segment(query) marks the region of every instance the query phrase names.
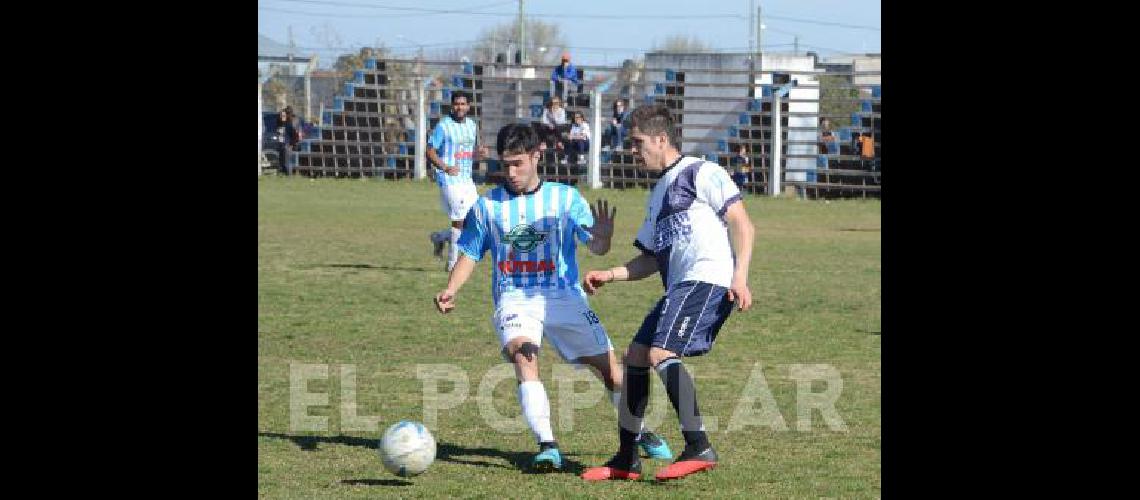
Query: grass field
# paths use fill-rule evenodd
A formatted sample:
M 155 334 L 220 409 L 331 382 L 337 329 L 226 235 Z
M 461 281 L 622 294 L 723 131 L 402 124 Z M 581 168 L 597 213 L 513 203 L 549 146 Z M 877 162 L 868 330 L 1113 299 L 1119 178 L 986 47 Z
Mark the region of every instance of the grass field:
M 541 370 L 551 400 L 556 435 L 568 464 L 566 473 L 527 475 L 518 469 L 537 450 L 528 429 L 510 433 L 495 430 L 481 418 L 476 396 L 485 374 L 502 366 L 490 323 L 489 264 L 484 259 L 458 297 L 458 309 L 446 316 L 436 313 L 430 298 L 447 283 L 443 263 L 431 255 L 427 232 L 445 227 L 436 188 L 427 182 L 258 178 L 258 497 L 278 498 L 455 497 L 647 497 L 874 498 L 880 496 L 880 354 L 881 204 L 878 200 L 816 201 L 746 197 L 745 203 L 757 229 L 750 280 L 755 309 L 731 316 L 710 355 L 685 361 L 696 378 L 702 414 L 717 417 L 717 430 L 709 434 L 722 459 L 719 469 L 673 482 L 584 482 L 571 472 L 603 463 L 616 449 L 616 417 L 609 402 L 573 411 L 573 429 L 559 427 L 560 385 L 550 377 L 560 360 L 552 350 L 542 352 Z M 376 439 L 386 427 L 402 419 L 424 421 L 421 381 L 415 377 L 417 364 L 445 364 L 458 366 L 469 378 L 469 397 L 456 408 L 439 411 L 435 435 L 439 448 L 436 461 L 424 475 L 405 480 L 385 472 L 377 455 Z M 621 353 L 645 315 L 662 291 L 657 275 L 639 282 L 609 285 L 590 301 Z M 799 427 L 793 365 L 830 365 L 842 376 L 842 390 L 834 406 L 847 430 L 832 430 L 818 410 L 810 413 L 810 430 Z M 618 209 L 613 251 L 601 258 L 579 249 L 580 269 L 619 265 L 635 254 L 631 239 L 644 214 L 646 191 L 582 191 L 589 201 L 606 196 Z M 290 429 L 290 364 L 328 365 L 327 378 L 307 383 L 307 393 L 326 393 L 329 404 L 310 408 L 308 415 L 329 417 L 327 431 L 296 431 Z M 742 396 L 751 395 L 758 410 L 765 400 L 744 387 L 758 366 L 786 430 L 772 423 L 728 431 Z M 357 415 L 380 417 L 374 432 L 342 430 L 342 364 L 355 370 Z M 683 446 L 677 422 L 654 375 L 650 413 L 664 416 L 658 428 L 677 454 Z M 493 388 L 493 408 L 506 418 L 519 415 L 514 382 L 505 379 Z M 643 461 L 647 478 L 665 462 Z M 591 384 L 580 382 L 561 389 L 587 392 Z M 825 382 L 809 382 L 803 390 L 824 391 Z

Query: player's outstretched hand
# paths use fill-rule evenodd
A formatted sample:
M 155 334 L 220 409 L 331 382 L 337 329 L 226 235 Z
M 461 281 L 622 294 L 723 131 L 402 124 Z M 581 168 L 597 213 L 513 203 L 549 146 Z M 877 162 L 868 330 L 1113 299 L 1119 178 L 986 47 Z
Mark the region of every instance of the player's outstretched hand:
M 455 293 L 448 290 L 444 290 L 435 296 L 434 301 L 438 311 L 445 314 L 449 312 L 455 307 Z
M 734 280 L 733 281 L 727 293 L 727 298 L 730 302 L 734 302 L 740 311 L 746 311 L 751 307 L 752 301 L 751 293 L 746 282 Z
M 596 292 L 596 290 L 612 280 L 613 274 L 608 270 L 601 271 L 593 270 L 585 274 L 582 282 L 584 290 L 589 294 L 592 295 Z
M 613 207 L 611 212 L 607 199 L 598 199 L 595 206 L 591 204 L 590 209 L 594 219 L 594 225 L 588 230 L 594 237 L 608 240 L 612 237 L 614 229 L 614 221 L 616 217 L 616 207 Z

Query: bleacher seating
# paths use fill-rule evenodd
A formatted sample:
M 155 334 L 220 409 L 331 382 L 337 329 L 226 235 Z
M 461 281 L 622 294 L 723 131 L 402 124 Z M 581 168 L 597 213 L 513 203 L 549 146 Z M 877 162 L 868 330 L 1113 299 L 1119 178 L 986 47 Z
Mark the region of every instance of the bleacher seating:
M 335 97 L 332 109 L 326 109 L 316 130 L 308 130 L 297 154 L 296 173 L 316 177 L 373 177 L 393 179 L 413 178 L 416 154 L 414 127 L 417 89 L 397 74 L 407 74 L 408 61 L 370 59 L 344 86 L 344 94 Z M 647 77 L 637 85 L 613 88 L 600 95 L 600 135 L 609 122 L 613 101 L 625 98 L 632 109 L 646 103 L 662 103 L 672 110 L 682 134 L 684 153 L 702 155 L 728 169 L 738 147 L 747 146 L 753 169 L 744 189 L 752 194 L 767 192 L 773 128 L 771 121 L 771 85 L 752 86 L 746 83 L 721 83 L 708 76 L 713 70 L 671 69 L 643 71 Z M 797 170 L 794 180 L 785 170 L 786 183 L 808 196 L 879 196 L 881 173 L 878 158 L 881 149 L 881 85 L 863 85 L 859 97 L 852 101 L 853 111 L 841 117 L 851 123 L 834 129 L 836 140 L 821 146 L 819 141 L 802 140 L 809 131 L 818 138 L 817 128 L 801 126 L 804 118 L 823 117 L 820 113 L 790 112 L 792 99 L 782 101 L 783 159 L 795 158 L 799 166 L 808 161 L 807 170 Z M 548 68 L 537 68 L 534 78 L 495 76 L 481 63 L 423 63 L 444 72 L 443 85 L 427 90 L 426 115 L 428 133 L 450 110 L 451 93 L 460 89 L 471 95 L 469 115 L 480 121 L 479 142 L 492 146 L 498 128 L 513 121 L 540 122 L 543 106 L 552 94 Z M 601 151 L 600 176 L 603 185 L 614 189 L 652 187 L 655 178 L 640 170 L 626 134 L 620 147 L 611 151 L 608 144 L 590 144 Z M 576 185 L 586 177 L 586 165 L 562 165 L 549 150 L 538 168 L 543 178 Z M 593 120 L 589 84 L 569 88 L 565 105 L 568 117 L 578 110 Z M 862 132 L 874 132 L 876 160 L 864 162 L 855 146 L 855 137 Z M 503 172 L 492 158 L 476 166 L 477 181 L 496 182 Z M 579 68 L 583 83 L 591 75 Z M 811 146 L 811 155 L 801 153 L 805 145 Z M 800 138 L 788 141 L 790 131 Z M 406 65 L 396 72 L 394 64 Z

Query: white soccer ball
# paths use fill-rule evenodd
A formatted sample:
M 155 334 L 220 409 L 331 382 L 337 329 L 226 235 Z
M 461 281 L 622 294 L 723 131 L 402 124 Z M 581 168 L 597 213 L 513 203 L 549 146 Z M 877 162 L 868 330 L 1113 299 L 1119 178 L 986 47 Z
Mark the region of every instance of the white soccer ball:
M 388 428 L 382 437 L 379 446 L 379 451 L 384 467 L 390 472 L 398 476 L 407 477 L 418 475 L 424 472 L 433 463 L 436 453 L 436 442 L 428 429 L 418 422 L 406 421 L 401 421 Z

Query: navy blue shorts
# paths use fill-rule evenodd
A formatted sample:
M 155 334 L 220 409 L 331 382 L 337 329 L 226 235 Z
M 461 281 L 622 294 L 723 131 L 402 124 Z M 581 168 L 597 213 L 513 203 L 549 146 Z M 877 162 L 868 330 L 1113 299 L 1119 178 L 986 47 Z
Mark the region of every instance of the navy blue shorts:
M 698 356 L 709 352 L 721 327 L 732 312 L 734 304 L 727 299 L 727 288 L 700 281 L 686 281 L 678 284 L 668 291 L 645 318 L 632 342 L 648 346 L 662 348 L 683 356 Z

